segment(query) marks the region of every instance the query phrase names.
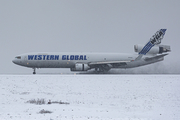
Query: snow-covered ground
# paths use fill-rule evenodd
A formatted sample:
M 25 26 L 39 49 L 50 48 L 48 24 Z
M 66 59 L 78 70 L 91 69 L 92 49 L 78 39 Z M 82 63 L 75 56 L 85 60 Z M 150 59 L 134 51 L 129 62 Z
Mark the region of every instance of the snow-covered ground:
M 180 75 L 0 75 L 0 120 L 69 120 L 180 120 Z M 58 101 L 67 102 L 71 104 L 46 104 L 41 105 L 31 104 L 26 101 L 32 100 L 34 99 L 42 99 L 46 100 L 46 103 L 50 100 L 53 101 Z M 42 109 L 53 112 L 49 113 L 41 114 L 39 113 Z

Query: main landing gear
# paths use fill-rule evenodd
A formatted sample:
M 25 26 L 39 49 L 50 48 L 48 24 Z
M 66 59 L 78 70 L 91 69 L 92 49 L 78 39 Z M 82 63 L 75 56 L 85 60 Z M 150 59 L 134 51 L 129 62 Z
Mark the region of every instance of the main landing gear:
M 33 74 L 36 74 L 36 68 L 33 68 L 34 72 L 33 70 Z

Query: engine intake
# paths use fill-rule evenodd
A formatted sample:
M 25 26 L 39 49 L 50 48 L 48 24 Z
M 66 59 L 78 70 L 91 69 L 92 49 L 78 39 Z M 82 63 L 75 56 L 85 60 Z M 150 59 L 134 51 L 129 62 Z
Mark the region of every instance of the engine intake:
M 171 50 L 170 51 L 170 46 L 164 45 L 157 45 L 159 46 L 155 46 L 151 48 L 151 50 L 146 54 L 161 54 L 165 52 L 170 52 Z M 143 49 L 144 45 L 134 45 L 134 51 L 139 53 L 142 49 Z
M 71 68 L 71 71 L 86 71 L 90 69 L 90 66 L 89 68 L 88 64 L 77 63 L 77 65 L 76 63 L 74 68 Z

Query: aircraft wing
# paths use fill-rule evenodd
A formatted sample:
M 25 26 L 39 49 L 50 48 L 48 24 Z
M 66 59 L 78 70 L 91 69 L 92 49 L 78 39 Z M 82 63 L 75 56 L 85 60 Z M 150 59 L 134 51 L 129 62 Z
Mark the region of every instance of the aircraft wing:
M 98 62 L 91 62 L 87 65 L 91 66 L 96 65 L 109 64 L 115 64 L 119 63 L 122 64 L 126 64 L 128 62 L 132 62 L 130 61 L 106 61 L 104 62 L 100 61 Z
M 134 61 L 101 61 L 93 62 L 89 62 L 88 65 L 89 66 L 92 68 L 99 68 L 101 72 L 102 71 L 108 71 L 112 68 L 119 68 L 123 67 L 122 68 L 126 66 L 127 64 L 128 66 L 128 63 L 132 62 L 134 63 L 132 64 L 137 64 L 139 63 L 135 63 L 133 62 L 137 62 L 136 60 Z M 145 57 L 144 60 L 144 61 L 149 63 L 154 61 L 158 61 L 157 60 L 162 58 L 167 55 L 169 54 L 160 54 L 162 55 L 158 55 L 149 57 Z M 143 62 L 142 60 L 141 62 Z
M 90 62 L 88 65 L 92 68 L 98 69 L 103 72 L 109 71 L 111 68 L 119 68 L 119 67 L 127 65 L 127 62 L 132 62 L 130 61 L 100 61 L 96 62 Z
M 100 65 L 111 64 L 115 64 L 128 65 L 126 64 L 133 61 L 98 61 L 96 62 L 91 62 L 87 64 L 90 66 Z M 163 55 L 159 55 L 152 57 L 147 57 L 143 59 L 146 61 L 150 61 L 154 59 L 158 59 L 163 57 L 169 54 L 161 54 Z

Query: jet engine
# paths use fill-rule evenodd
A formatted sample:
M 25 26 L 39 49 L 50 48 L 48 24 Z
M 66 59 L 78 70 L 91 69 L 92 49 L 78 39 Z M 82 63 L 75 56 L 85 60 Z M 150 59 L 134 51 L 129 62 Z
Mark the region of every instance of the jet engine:
M 90 66 L 89 68 L 88 64 L 77 63 L 77 65 L 76 63 L 74 68 L 71 68 L 71 71 L 86 71 L 90 69 Z
M 171 50 L 170 51 L 170 46 L 164 45 L 158 45 L 151 48 L 151 50 L 146 54 L 161 54 L 165 52 L 170 52 Z M 144 47 L 144 45 L 134 45 L 134 51 L 139 53 Z

